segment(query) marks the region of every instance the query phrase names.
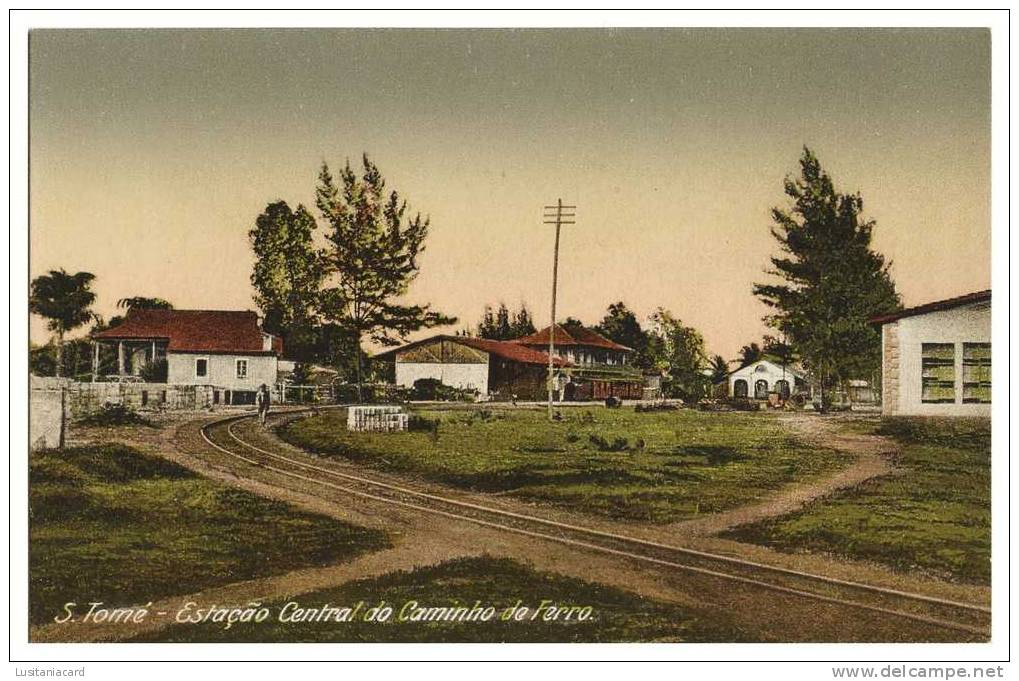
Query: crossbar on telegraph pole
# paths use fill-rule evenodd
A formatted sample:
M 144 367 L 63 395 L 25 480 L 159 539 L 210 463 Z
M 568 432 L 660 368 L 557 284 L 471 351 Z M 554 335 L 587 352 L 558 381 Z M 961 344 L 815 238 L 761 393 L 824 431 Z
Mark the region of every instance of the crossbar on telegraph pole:
M 551 323 L 549 329 L 549 342 L 548 353 L 549 357 L 548 378 L 548 419 L 553 420 L 554 384 L 554 361 L 558 267 L 558 261 L 561 225 L 575 224 L 575 215 L 576 206 L 564 205 L 560 197 L 556 205 L 544 206 L 543 224 L 552 224 L 556 226 L 555 237 L 551 305 Z

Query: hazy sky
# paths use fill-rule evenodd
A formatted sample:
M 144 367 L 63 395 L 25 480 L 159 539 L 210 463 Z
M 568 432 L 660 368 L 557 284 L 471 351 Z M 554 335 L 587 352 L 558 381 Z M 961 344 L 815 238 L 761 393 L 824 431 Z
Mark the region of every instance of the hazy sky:
M 408 297 L 475 324 L 486 303 L 529 304 L 540 326 L 548 317 L 553 231 L 541 223 L 541 206 L 560 198 L 578 205 L 578 224 L 563 231 L 558 312 L 595 323 L 611 301 L 622 300 L 643 317 L 661 305 L 703 332 L 710 350 L 731 358 L 742 344 L 761 338 L 764 308 L 750 293 L 777 247 L 769 233 L 769 208 L 786 204 L 781 180 L 796 169 L 802 145 L 813 147 L 841 190 L 862 192 L 866 215 L 878 221 L 874 246 L 894 262 L 892 274 L 907 305 L 990 287 L 990 36 L 980 29 L 836 30 L 317 30 L 39 31 L 31 33 L 31 275 L 57 267 L 94 272 L 99 312 L 109 318 L 119 297 L 160 296 L 183 308 L 251 309 L 249 227 L 266 204 L 279 199 L 313 206 L 317 167 L 371 154 L 390 184 L 433 221 L 421 272 Z M 43 323 L 33 319 L 33 339 L 44 339 Z

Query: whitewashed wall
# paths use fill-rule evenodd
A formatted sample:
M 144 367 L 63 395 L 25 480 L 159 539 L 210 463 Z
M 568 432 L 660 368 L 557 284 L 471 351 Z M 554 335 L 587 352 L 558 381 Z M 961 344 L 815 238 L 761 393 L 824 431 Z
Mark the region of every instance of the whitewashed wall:
M 176 383 L 198 385 L 212 385 L 232 390 L 256 391 L 263 383 L 270 387 L 276 383 L 278 372 L 278 361 L 275 356 L 267 355 L 253 356 L 217 354 L 205 355 L 194 353 L 168 353 L 168 383 Z M 236 377 L 236 360 L 247 360 L 247 376 L 243 380 Z M 196 376 L 196 363 L 197 359 L 208 359 L 207 375 L 203 377 Z
M 776 382 L 783 379 L 788 381 L 791 392 L 796 393 L 795 375 L 790 368 L 786 367 L 784 373 L 782 367 L 766 360 L 762 360 L 735 371 L 729 376 L 729 396 L 734 396 L 735 392 L 734 386 L 737 380 L 743 380 L 747 382 L 748 389 L 747 396 L 753 399 L 755 392 L 754 388 L 756 381 L 764 379 L 768 384 L 768 392 L 775 391 Z
M 973 306 L 940 311 L 903 318 L 892 324 L 883 325 L 882 331 L 884 335 L 898 333 L 899 372 L 888 377 L 888 382 L 897 382 L 898 400 L 894 401 L 886 397 L 883 410 L 889 414 L 918 415 L 990 416 L 991 404 L 966 404 L 962 403 L 963 355 L 963 342 L 991 342 L 991 311 L 988 303 Z M 922 402 L 922 343 L 955 343 L 955 404 L 926 404 Z M 888 344 L 882 343 L 884 372 L 893 372 Z M 992 366 L 995 351 L 992 346 Z
M 395 362 L 395 384 L 406 387 L 412 387 L 415 381 L 422 378 L 429 378 L 438 379 L 445 385 L 458 388 L 478 391 L 483 395 L 488 394 L 488 363 L 450 363 L 430 362 L 426 363 L 406 362 Z

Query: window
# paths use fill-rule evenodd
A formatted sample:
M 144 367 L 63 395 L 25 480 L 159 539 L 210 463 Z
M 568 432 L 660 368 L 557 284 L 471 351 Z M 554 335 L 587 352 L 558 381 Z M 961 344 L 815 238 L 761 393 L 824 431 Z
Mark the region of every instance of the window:
M 243 379 L 247 377 L 247 360 L 236 360 L 236 377 L 239 379 Z
M 733 396 L 737 398 L 746 398 L 748 395 L 748 385 L 746 380 L 738 379 L 733 383 Z
M 762 379 L 755 382 L 754 391 L 754 395 L 755 399 L 767 399 L 768 393 L 768 382 Z
M 203 358 L 204 359 L 196 359 L 196 377 L 207 377 L 208 360 Z
M 991 343 L 963 343 L 963 402 L 987 404 L 991 403 Z
M 922 370 L 922 387 L 921 402 L 926 403 L 955 403 L 955 346 L 951 343 L 923 343 L 922 348 L 921 362 Z
M 785 400 L 789 399 L 790 395 L 790 383 L 786 380 L 782 379 L 775 382 L 775 391 L 778 392 L 782 399 Z

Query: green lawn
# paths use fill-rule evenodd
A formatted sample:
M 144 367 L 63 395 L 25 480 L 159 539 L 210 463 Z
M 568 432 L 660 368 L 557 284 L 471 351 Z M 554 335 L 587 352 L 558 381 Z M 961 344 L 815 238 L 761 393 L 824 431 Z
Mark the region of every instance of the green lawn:
M 691 410 L 639 413 L 629 408 L 613 409 L 564 408 L 562 422 L 549 422 L 543 410 L 480 408 L 461 410 L 424 409 L 414 413 L 419 418 L 439 421 L 437 432 L 373 433 L 347 432 L 344 414 L 335 412 L 298 420 L 280 429 L 280 435 L 292 443 L 318 453 L 349 458 L 372 467 L 418 476 L 458 487 L 485 492 L 511 492 L 515 496 L 609 516 L 661 523 L 745 505 L 784 485 L 848 464 L 847 457 L 834 451 L 805 446 L 785 431 L 778 421 L 766 414 L 697 412 Z
M 343 560 L 388 545 L 384 534 L 306 512 L 198 477 L 184 468 L 120 444 L 38 452 L 30 457 L 30 621 L 36 624 L 52 621 L 65 602 L 87 603 L 100 600 L 113 607 L 140 604 L 166 596 L 187 593 L 207 587 Z
M 391 618 L 384 623 L 363 621 L 363 616 L 349 622 L 279 622 L 286 600 L 265 604 L 271 615 L 261 623 L 235 623 L 227 630 L 222 623 L 180 624 L 134 641 L 179 642 L 649 642 L 653 641 L 734 642 L 753 640 L 715 611 L 703 611 L 652 601 L 620 590 L 565 577 L 535 571 L 510 560 L 484 557 L 457 560 L 408 572 L 398 572 L 296 597 L 292 600 L 306 609 L 326 605 L 353 607 L 359 600 L 374 606 L 383 601 L 393 610 Z M 493 619 L 483 622 L 399 621 L 399 612 L 412 600 L 422 608 L 464 606 L 471 609 L 480 600 L 482 608 L 492 606 L 496 611 Z M 545 610 L 535 619 L 529 619 L 543 599 L 560 606 L 591 607 L 586 620 L 578 622 L 579 609 L 571 621 L 543 621 Z M 519 601 L 530 609 L 522 621 L 503 621 L 499 616 Z
M 728 537 L 789 551 L 808 550 L 872 560 L 905 570 L 922 569 L 957 581 L 986 584 L 990 581 L 990 473 L 991 433 L 989 420 L 897 418 L 882 420 L 872 431 L 896 439 L 903 447 L 896 464 L 905 470 L 904 474 L 876 479 L 815 503 L 801 511 L 783 517 L 735 529 Z

